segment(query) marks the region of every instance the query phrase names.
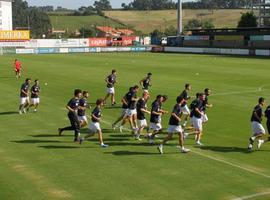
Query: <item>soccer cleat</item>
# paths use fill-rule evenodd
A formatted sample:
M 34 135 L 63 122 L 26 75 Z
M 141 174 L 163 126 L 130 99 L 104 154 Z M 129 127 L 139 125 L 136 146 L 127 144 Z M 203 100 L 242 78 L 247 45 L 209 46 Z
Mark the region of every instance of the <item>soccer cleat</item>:
M 182 148 L 181 147 L 181 151 L 180 149 L 181 153 L 186 153 L 190 152 L 190 149 Z
M 59 136 L 63 136 L 62 135 L 63 130 L 60 128 L 58 128 L 58 132 Z
M 37 112 L 37 109 L 34 109 L 34 112 Z
M 260 149 L 262 144 L 264 143 L 264 140 L 258 140 L 257 148 Z
M 101 144 L 100 147 L 105 148 L 109 147 L 109 145 L 103 144 Z
M 83 142 L 85 140 L 82 138 L 80 138 L 79 142 L 80 146 Z
M 123 133 L 123 127 L 122 124 L 119 128 L 120 133 Z
M 116 126 L 113 122 L 112 126 L 113 130 L 116 130 Z
M 19 113 L 21 116 L 23 114 L 21 110 L 20 109 Z
M 140 139 L 140 134 L 135 134 L 135 140 L 141 141 L 143 139 Z
M 197 140 L 196 145 L 200 146 L 204 146 L 203 145 L 199 140 L 198 142 Z
M 250 152 L 252 150 L 253 146 L 252 144 L 249 144 L 248 149 Z
M 186 127 L 187 123 L 187 121 L 185 121 L 182 126 L 185 127 Z
M 160 146 L 158 146 L 157 149 L 161 155 L 162 153 L 163 155 L 163 148 Z
M 25 108 L 21 111 L 25 114 L 27 113 L 25 112 L 27 112 Z

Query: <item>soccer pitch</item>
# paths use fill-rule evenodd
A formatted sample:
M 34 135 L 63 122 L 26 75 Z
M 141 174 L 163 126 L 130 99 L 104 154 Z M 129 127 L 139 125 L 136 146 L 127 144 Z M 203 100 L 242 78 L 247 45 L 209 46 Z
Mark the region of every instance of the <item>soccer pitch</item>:
M 16 57 L 23 63 L 23 78 L 16 80 L 13 71 L 12 63 L 16 55 L 0 56 L 0 86 L 1 90 L 0 109 L 1 132 L 0 141 L 0 199 L 61 199 L 126 200 L 180 200 L 231 200 L 238 199 L 266 200 L 270 199 L 270 162 L 269 157 L 270 143 L 264 144 L 261 149 L 248 153 L 246 149 L 251 132 L 250 121 L 251 112 L 260 96 L 265 97 L 268 105 L 270 102 L 269 59 L 204 55 L 136 53 L 103 53 L 99 54 L 39 55 L 21 55 Z M 152 85 L 150 89 L 151 98 L 148 103 L 149 108 L 157 94 L 168 95 L 169 99 L 164 105 L 165 110 L 171 111 L 175 103 L 176 96 L 182 91 L 185 83 L 192 83 L 192 95 L 209 86 L 214 94 L 208 98 L 214 107 L 208 110 L 209 123 L 205 126 L 202 141 L 206 146 L 195 148 L 193 137 L 187 138 L 185 147 L 192 149 L 189 154 L 181 154 L 177 148 L 177 136 L 164 147 L 164 155 L 159 155 L 156 148 L 158 142 L 166 135 L 160 135 L 154 146 L 150 146 L 146 140 L 135 141 L 128 132 L 113 131 L 110 124 L 118 117 L 121 109 L 120 100 L 130 87 L 136 84 L 149 72 L 153 72 Z M 93 103 L 98 98 L 105 96 L 106 86 L 104 79 L 113 68 L 117 69 L 118 82 L 116 86 L 116 93 L 118 105 L 114 108 L 107 107 L 103 108 L 102 126 L 104 134 L 104 142 L 111 146 L 106 149 L 99 148 L 97 136 L 81 145 L 73 143 L 73 132 L 65 132 L 63 137 L 58 137 L 57 128 L 69 124 L 65 107 L 76 87 L 90 92 L 89 102 Z M 26 77 L 39 78 L 41 83 L 41 104 L 37 113 L 31 112 L 25 115 L 18 115 L 19 93 L 20 87 Z M 168 126 L 169 113 L 162 118 L 164 129 Z

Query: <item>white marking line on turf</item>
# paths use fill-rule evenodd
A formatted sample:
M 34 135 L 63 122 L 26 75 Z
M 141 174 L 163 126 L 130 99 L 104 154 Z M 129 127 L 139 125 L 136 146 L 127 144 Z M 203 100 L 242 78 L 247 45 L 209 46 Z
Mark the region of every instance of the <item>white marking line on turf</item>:
M 193 149 L 192 148 L 192 152 L 203 157 L 213 160 L 229 165 L 233 167 L 235 167 L 251 173 L 267 178 L 270 178 L 270 176 L 259 172 L 245 167 L 229 162 L 222 159 L 217 158 L 209 155 L 204 154 Z
M 270 195 L 270 192 L 260 192 L 262 193 L 258 193 L 246 196 L 235 198 L 231 200 L 246 200 L 261 196 L 263 196 Z

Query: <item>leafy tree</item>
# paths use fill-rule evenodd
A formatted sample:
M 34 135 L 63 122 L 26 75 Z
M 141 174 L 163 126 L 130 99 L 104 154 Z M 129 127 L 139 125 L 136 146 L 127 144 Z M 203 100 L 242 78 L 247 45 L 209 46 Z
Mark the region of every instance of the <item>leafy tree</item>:
M 19 0 L 15 0 L 13 4 L 13 23 L 15 30 L 16 28 L 21 29 L 25 29 L 29 28 L 31 32 L 31 36 L 36 38 L 37 37 L 41 37 L 44 33 L 46 36 L 49 32 L 51 28 L 51 24 L 50 20 L 48 16 L 45 12 L 41 12 L 39 8 L 33 7 L 28 7 L 28 5 L 26 1 Z
M 238 26 L 239 28 L 244 27 L 257 27 L 258 25 L 256 15 L 255 17 L 254 13 L 250 12 L 246 12 L 248 13 L 243 13 L 239 22 L 238 21 Z
M 186 30 L 200 28 L 206 29 L 215 28 L 215 27 L 211 20 L 206 20 L 202 21 L 195 19 L 191 19 L 191 21 L 190 19 L 186 25 L 185 25 L 184 29 Z
M 92 37 L 96 37 L 97 32 L 95 28 L 85 28 L 83 27 L 79 29 L 80 35 L 80 36 L 85 38 Z
M 95 1 L 94 4 L 95 9 L 98 10 L 102 11 L 111 10 L 112 8 L 112 7 L 109 0 L 98 0 L 100 1 Z
M 173 36 L 177 35 L 177 29 L 173 26 L 172 25 L 170 26 L 169 27 L 165 29 L 164 34 L 167 36 Z

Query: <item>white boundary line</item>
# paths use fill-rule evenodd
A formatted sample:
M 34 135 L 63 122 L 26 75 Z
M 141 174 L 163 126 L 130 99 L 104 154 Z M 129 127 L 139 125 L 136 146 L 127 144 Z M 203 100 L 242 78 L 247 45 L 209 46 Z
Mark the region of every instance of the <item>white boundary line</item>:
M 262 193 L 258 193 L 247 196 L 240 197 L 232 199 L 233 200 L 246 200 L 261 196 L 270 195 L 270 192 L 260 192 Z

